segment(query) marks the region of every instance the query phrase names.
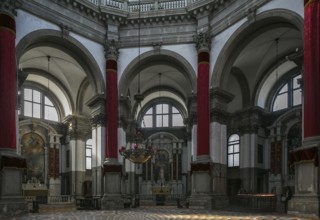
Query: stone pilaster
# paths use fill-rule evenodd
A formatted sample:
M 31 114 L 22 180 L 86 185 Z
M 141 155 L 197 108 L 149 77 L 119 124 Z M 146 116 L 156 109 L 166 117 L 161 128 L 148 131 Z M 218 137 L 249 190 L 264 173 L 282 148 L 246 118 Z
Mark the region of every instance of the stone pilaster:
M 83 196 L 83 183 L 85 180 L 85 142 L 90 136 L 91 127 L 87 118 L 78 116 L 67 116 L 64 121 L 68 128 L 67 135 L 68 133 L 68 142 L 67 149 L 70 153 L 69 161 L 70 161 L 69 165 L 72 186 L 71 184 L 71 193 L 75 198 Z
M 87 104 L 91 111 L 91 118 L 90 120 L 92 128 L 92 138 L 93 142 L 92 151 L 92 189 L 93 197 L 97 197 L 101 198 L 104 194 L 103 181 L 103 174 L 102 169 L 104 160 L 105 150 L 105 121 L 106 123 L 105 116 L 105 97 L 101 95 L 98 95 L 89 100 Z
M 226 180 L 227 174 L 227 158 L 221 155 L 227 155 L 227 148 L 224 143 L 227 143 L 227 125 L 230 119 L 230 115 L 227 111 L 227 104 L 232 100 L 234 96 L 226 91 L 218 88 L 210 89 L 210 153 L 210 157 L 213 163 L 212 171 L 213 199 L 213 208 L 219 208 L 228 206 L 228 201 L 226 188 L 227 184 Z

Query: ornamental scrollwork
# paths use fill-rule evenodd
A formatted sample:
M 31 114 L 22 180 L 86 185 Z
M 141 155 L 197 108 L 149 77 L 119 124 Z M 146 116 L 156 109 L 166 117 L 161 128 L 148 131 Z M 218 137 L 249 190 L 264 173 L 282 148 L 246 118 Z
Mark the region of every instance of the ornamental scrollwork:
M 206 32 L 200 32 L 199 34 L 195 35 L 194 36 L 194 40 L 196 43 L 196 47 L 198 51 L 204 50 L 208 50 L 209 51 L 211 47 L 211 36 L 209 32 L 208 31 Z
M 110 59 L 117 60 L 119 55 L 119 46 L 117 41 L 116 43 L 116 41 L 112 39 L 113 40 L 106 40 L 105 43 L 105 57 L 108 61 Z

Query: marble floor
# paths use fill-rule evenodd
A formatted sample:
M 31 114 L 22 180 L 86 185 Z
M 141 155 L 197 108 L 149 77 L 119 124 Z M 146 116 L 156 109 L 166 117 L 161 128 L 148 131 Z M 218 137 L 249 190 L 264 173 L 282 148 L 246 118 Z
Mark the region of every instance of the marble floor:
M 290 215 L 273 213 L 253 213 L 229 211 L 219 211 L 188 208 L 181 208 L 179 209 L 173 206 L 155 206 L 135 208 L 108 211 L 106 210 L 77 210 L 75 206 L 61 205 L 41 205 L 38 213 L 29 213 L 25 215 L 7 218 L 0 218 L 2 220 L 6 219 L 17 220 L 94 220 L 144 220 L 148 219 L 153 220 L 167 220 L 178 219 L 182 220 L 184 219 L 189 220 L 193 219 L 202 220 L 208 219 L 227 220 L 293 220 L 306 220 L 311 218 L 303 218 Z

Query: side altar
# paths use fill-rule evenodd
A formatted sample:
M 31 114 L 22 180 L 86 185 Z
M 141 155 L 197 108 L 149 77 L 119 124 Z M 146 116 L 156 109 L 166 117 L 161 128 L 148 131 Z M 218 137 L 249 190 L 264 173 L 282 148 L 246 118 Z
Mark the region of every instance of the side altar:
M 171 193 L 171 187 L 167 186 L 154 186 L 152 189 L 152 194 L 155 195 L 156 199 L 156 205 L 163 205 L 165 204 L 166 196 L 170 195 Z

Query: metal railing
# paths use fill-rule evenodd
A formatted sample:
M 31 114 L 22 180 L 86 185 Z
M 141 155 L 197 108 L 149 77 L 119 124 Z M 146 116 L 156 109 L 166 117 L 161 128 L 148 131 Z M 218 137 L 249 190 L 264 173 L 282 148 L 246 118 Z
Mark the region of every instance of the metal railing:
M 24 197 L 27 202 L 38 201 L 39 204 L 67 204 L 72 203 L 74 202 L 72 198 L 72 196 L 68 195 L 60 195 L 56 196 L 24 196 Z
M 240 195 L 236 195 L 229 198 L 230 202 L 230 205 L 240 208 L 244 210 L 252 210 L 261 211 L 272 212 L 276 210 L 277 199 L 276 195 L 272 194 L 238 194 Z
M 72 203 L 73 201 L 72 196 L 68 195 L 61 195 L 57 196 L 48 196 L 48 203 L 51 204 L 55 204 L 68 203 Z

